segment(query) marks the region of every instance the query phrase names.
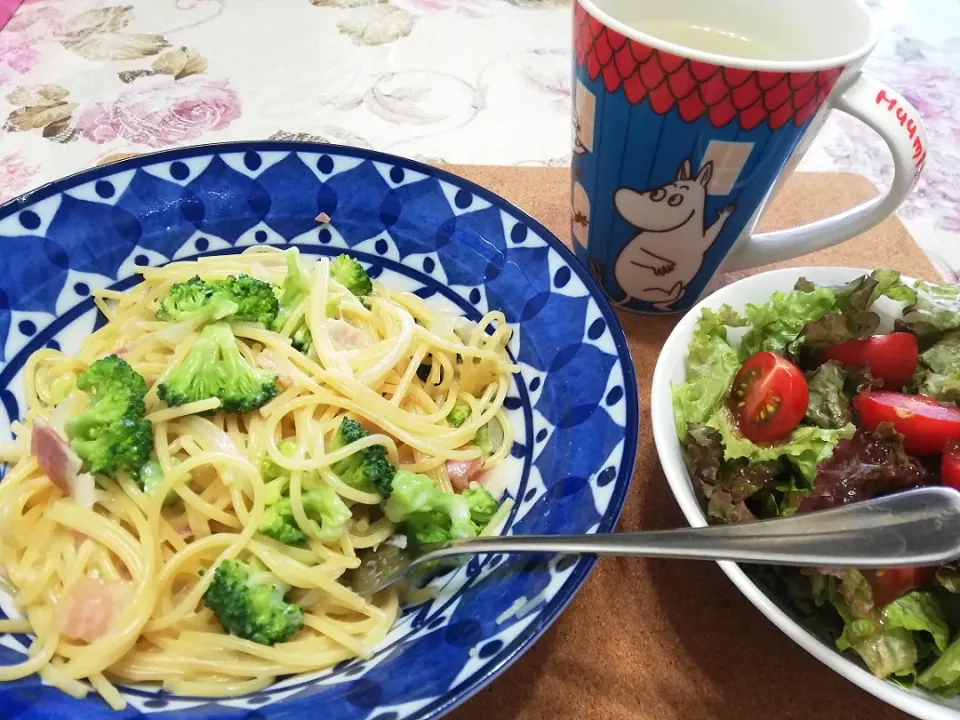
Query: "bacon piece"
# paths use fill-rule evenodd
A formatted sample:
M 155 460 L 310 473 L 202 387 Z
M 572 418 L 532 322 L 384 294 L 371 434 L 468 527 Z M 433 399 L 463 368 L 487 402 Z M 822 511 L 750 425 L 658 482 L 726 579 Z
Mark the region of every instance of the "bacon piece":
M 71 449 L 64 439 L 49 425 L 43 420 L 36 418 L 33 423 L 31 439 L 31 453 L 35 456 L 42 471 L 64 492 L 70 494 L 74 486 L 82 464 L 81 460 Z
M 119 581 L 105 581 L 83 576 L 69 588 L 56 604 L 56 625 L 64 636 L 90 643 L 107 634 L 113 621 L 120 612 L 131 600 L 132 588 L 130 583 Z
M 472 477 L 483 467 L 484 461 L 481 457 L 476 459 L 462 461 L 454 460 L 447 461 L 445 465 L 447 473 L 454 488 L 461 490 L 465 490 L 468 486 Z
M 344 350 L 358 350 L 369 346 L 371 341 L 370 337 L 367 333 L 345 321 L 336 319 L 328 319 L 327 325 L 331 339 Z
M 277 375 L 277 381 L 281 389 L 287 389 L 293 385 L 293 379 L 285 372 L 286 368 L 282 367 L 277 357 L 270 351 L 264 350 L 257 355 L 256 362 L 260 368 Z

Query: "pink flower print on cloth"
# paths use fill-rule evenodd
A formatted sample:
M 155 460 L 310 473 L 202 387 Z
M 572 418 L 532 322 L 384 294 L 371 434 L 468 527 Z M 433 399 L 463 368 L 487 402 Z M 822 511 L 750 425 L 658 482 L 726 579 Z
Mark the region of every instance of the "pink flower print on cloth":
M 27 164 L 19 154 L 14 153 L 0 155 L 0 203 L 5 201 L 28 189 L 32 179 L 37 171 L 36 167 Z
M 224 129 L 241 115 L 240 99 L 227 81 L 196 75 L 179 80 L 168 77 L 140 79 L 134 86 L 120 94 L 115 100 L 99 102 L 83 111 L 77 119 L 77 126 L 86 138 L 100 145 L 119 139 L 156 148 L 197 140 L 209 132 Z
M 56 39 L 62 30 L 63 18 L 61 10 L 53 6 L 32 7 L 26 5 L 14 15 L 3 29 L 5 33 L 10 32 L 19 34 L 33 41 L 49 40 Z
M 419 11 L 436 12 L 454 11 L 471 18 L 484 18 L 492 13 L 491 0 L 414 0 L 413 4 Z
M 31 70 L 37 59 L 37 53 L 29 39 L 20 33 L 4 32 L 0 34 L 0 87 L 19 75 L 23 75 Z

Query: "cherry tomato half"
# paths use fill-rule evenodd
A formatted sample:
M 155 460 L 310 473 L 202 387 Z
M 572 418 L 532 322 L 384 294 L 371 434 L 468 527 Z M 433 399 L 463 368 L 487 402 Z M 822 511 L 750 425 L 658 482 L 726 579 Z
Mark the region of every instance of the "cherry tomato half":
M 889 568 L 872 571 L 865 571 L 865 575 L 870 583 L 873 591 L 875 605 L 879 608 L 887 605 L 908 592 L 921 586 L 932 580 L 938 567 L 919 567 Z
M 940 474 L 941 484 L 955 489 L 960 490 L 960 442 L 956 441 L 947 442 L 941 462 Z
M 809 397 L 808 387 L 803 372 L 789 361 L 771 352 L 760 352 L 748 358 L 742 365 L 733 382 L 730 397 L 730 407 L 744 436 L 756 443 L 775 441 L 784 438 L 800 423 L 806 413 Z
M 896 431 L 904 436 L 904 447 L 908 453 L 923 455 L 941 453 L 948 441 L 960 439 L 960 407 L 944 404 L 924 396 L 879 390 L 859 394 L 853 401 L 854 408 L 859 412 L 862 427 L 873 432 L 881 423 L 892 423 Z
M 915 372 L 920 357 L 916 337 L 910 333 L 898 332 L 875 336 L 861 340 L 854 340 L 837 344 L 824 349 L 820 354 L 821 361 L 834 360 L 850 367 L 868 366 L 873 377 L 883 379 L 885 388 L 892 390 L 902 388 Z

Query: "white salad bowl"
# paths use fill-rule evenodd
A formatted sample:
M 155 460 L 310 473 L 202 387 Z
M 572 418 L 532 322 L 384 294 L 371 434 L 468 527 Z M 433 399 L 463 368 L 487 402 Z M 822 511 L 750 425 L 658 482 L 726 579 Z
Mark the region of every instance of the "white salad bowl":
M 700 302 L 681 319 L 662 348 L 653 376 L 651 392 L 651 418 L 656 448 L 669 486 L 688 522 L 695 527 L 707 525 L 706 517 L 684 465 L 680 441 L 676 434 L 672 398 L 672 386 L 685 381 L 685 360 L 695 324 L 703 308 L 715 309 L 725 304 L 739 310 L 749 303 L 765 303 L 775 291 L 790 291 L 801 276 L 818 285 L 830 286 L 843 284 L 871 271 L 845 267 L 804 267 L 772 271 L 745 278 L 721 289 Z M 733 562 L 718 562 L 720 567 L 750 602 L 781 630 L 804 649 L 837 673 L 883 701 L 924 720 L 960 720 L 960 698 L 948 699 L 939 697 L 919 689 L 909 689 L 876 677 L 850 656 L 842 654 L 803 626 L 788 604 L 773 597 Z M 875 309 L 883 315 L 881 302 Z

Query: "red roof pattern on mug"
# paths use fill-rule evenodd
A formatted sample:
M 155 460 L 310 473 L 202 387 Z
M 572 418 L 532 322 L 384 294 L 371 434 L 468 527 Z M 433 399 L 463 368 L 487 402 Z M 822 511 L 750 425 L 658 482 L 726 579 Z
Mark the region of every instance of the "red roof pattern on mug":
M 714 127 L 723 127 L 736 117 L 744 129 L 749 130 L 766 121 L 773 130 L 791 121 L 798 126 L 804 124 L 822 104 L 834 87 L 844 68 L 839 68 L 810 72 L 769 72 L 721 67 L 657 50 L 630 39 L 607 27 L 586 12 L 579 3 L 575 3 L 575 55 L 578 66 L 584 67 L 592 81 L 601 76 L 605 88 L 612 93 L 622 87 L 628 101 L 636 105 L 648 97 L 653 111 L 663 115 L 675 107 L 684 122 L 692 122 L 706 114 Z

